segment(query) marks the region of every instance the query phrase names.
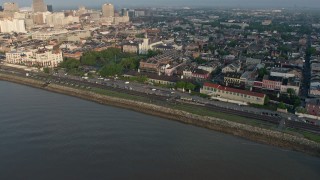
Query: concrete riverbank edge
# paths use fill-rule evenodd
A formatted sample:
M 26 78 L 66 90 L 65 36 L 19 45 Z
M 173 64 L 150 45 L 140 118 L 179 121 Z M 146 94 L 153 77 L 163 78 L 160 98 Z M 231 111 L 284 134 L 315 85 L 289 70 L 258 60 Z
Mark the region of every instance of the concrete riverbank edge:
M 270 130 L 225 120 L 217 118 L 197 115 L 189 113 L 184 111 L 172 109 L 152 104 L 117 98 L 109 96 L 97 94 L 89 91 L 53 84 L 42 88 L 43 82 L 22 77 L 0 73 L 0 80 L 12 82 L 29 86 L 46 90 L 53 92 L 72 96 L 106 105 L 110 105 L 136 111 L 180 122 L 221 132 L 237 136 L 256 142 L 275 146 L 287 149 L 303 152 L 320 157 L 320 143 L 315 142 L 304 138 L 277 131 Z

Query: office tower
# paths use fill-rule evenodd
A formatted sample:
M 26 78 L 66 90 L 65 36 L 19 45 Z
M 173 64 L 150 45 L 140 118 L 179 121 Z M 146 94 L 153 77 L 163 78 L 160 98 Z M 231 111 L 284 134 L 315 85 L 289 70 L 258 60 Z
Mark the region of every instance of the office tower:
M 124 16 L 129 16 L 129 10 L 125 8 L 121 9 L 121 14 L 119 15 Z
M 53 12 L 53 6 L 51 5 L 47 5 L 47 9 L 49 12 Z
M 32 3 L 33 9 L 33 11 L 36 12 L 45 12 L 47 11 L 47 7 L 44 2 L 43 0 L 33 0 L 33 5 Z
M 104 17 L 114 17 L 114 6 L 112 4 L 108 3 L 109 4 L 103 4 L 102 8 L 102 12 Z
M 1 5 L 0 7 L 0 11 L 3 11 L 3 7 Z
M 128 14 L 130 18 L 134 18 L 135 16 L 135 10 L 129 10 Z
M 19 10 L 18 4 L 13 2 L 7 2 L 3 4 L 4 11 L 11 12 L 18 12 Z

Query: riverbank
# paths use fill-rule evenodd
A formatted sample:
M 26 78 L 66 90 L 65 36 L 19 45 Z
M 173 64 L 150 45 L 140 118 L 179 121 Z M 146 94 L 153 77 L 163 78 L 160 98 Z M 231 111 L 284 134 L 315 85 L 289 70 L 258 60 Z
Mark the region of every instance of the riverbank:
M 183 111 L 164 107 L 148 103 L 141 102 L 108 96 L 95 93 L 89 90 L 78 89 L 54 84 L 51 84 L 46 87 L 43 87 L 43 82 L 22 77 L 0 73 L 0 80 L 8 81 L 46 90 L 67 95 L 73 96 L 103 104 L 115 106 L 132 110 L 169 119 L 175 120 L 180 122 L 197 126 L 210 129 L 221 132 L 230 134 L 248 139 L 257 142 L 271 145 L 302 152 L 308 153 L 313 155 L 320 156 L 320 144 L 300 137 L 280 132 L 242 124 L 217 118 L 197 115 Z

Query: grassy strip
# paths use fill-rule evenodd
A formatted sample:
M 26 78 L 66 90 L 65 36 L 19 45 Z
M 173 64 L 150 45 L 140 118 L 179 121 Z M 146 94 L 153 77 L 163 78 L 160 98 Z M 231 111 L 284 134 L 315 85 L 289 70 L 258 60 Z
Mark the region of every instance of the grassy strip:
M 276 127 L 277 126 L 269 123 L 262 122 L 258 120 L 253 119 L 235 115 L 228 114 L 220 112 L 214 111 L 209 110 L 202 107 L 200 107 L 189 105 L 183 104 L 180 104 L 172 106 L 172 108 L 189 112 L 195 114 L 203 116 L 207 116 L 214 117 L 231 121 L 244 124 L 260 127 L 270 129 L 275 129 Z
M 316 142 L 320 143 L 320 135 L 310 132 L 302 131 L 304 132 L 301 132 L 305 138 Z
M 204 116 L 214 117 L 243 124 L 251 125 L 257 127 L 278 131 L 277 126 L 273 124 L 268 123 L 253 119 L 240 116 L 223 113 L 209 110 L 200 106 L 191 105 L 187 104 L 179 104 L 165 103 L 153 102 L 155 101 L 151 102 L 161 106 L 163 106 L 175 109 L 180 110 L 199 115 Z M 148 97 L 144 97 L 136 96 L 115 91 L 108 90 L 96 88 L 94 88 L 89 91 L 103 95 L 105 95 L 120 98 L 137 101 L 150 103 L 150 99 Z M 320 135 L 314 133 L 290 128 L 286 128 L 283 132 L 294 135 L 304 137 L 307 139 L 320 143 Z
M 152 103 L 170 108 L 184 111 L 203 116 L 207 116 L 214 117 L 231 121 L 254 126 L 270 129 L 276 129 L 276 125 L 275 125 L 268 123 L 262 122 L 258 120 L 253 119 L 240 116 L 223 113 L 209 110 L 200 106 L 191 105 L 185 104 L 178 104 L 155 102 L 153 101 Z M 106 95 L 114 97 L 122 98 L 132 100 L 143 102 L 151 102 L 149 101 L 151 100 L 146 97 L 135 96 L 133 95 L 122 93 L 114 91 L 107 90 L 96 88 L 94 88 L 90 91 L 92 91 L 99 94 Z
M 139 101 L 144 102 L 148 102 L 148 98 L 143 97 L 139 96 L 136 96 L 128 94 L 122 93 L 115 91 L 108 90 L 96 88 L 93 88 L 89 91 L 103 95 L 105 95 L 113 97 L 121 98 L 131 100 Z
M 286 132 L 293 135 L 297 135 L 297 134 L 304 137 L 304 138 L 320 143 L 320 135 L 318 134 L 306 131 L 294 129 L 292 128 L 286 128 L 285 132 Z

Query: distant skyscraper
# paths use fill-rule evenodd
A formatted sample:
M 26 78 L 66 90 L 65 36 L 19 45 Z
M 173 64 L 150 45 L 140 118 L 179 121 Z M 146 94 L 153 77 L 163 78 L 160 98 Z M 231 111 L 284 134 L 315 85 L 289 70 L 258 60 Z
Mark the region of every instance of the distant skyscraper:
M 114 17 L 114 6 L 112 4 L 108 3 L 109 4 L 103 4 L 102 8 L 102 12 L 104 17 Z
M 3 11 L 3 9 L 1 5 L 0 7 L 0 11 Z
M 45 12 L 47 11 L 47 7 L 44 2 L 43 0 L 33 0 L 33 5 L 32 3 L 33 9 L 33 11 L 36 12 Z
M 128 9 L 124 8 L 122 9 L 121 10 L 121 14 L 119 15 L 124 16 L 129 16 L 129 13 Z
M 53 12 L 53 6 L 51 5 L 47 5 L 47 9 L 49 12 Z
M 128 14 L 130 18 L 134 18 L 135 16 L 135 11 L 133 10 L 129 10 Z
M 13 2 L 8 2 L 3 4 L 4 11 L 13 12 L 18 12 L 19 10 L 18 4 Z

